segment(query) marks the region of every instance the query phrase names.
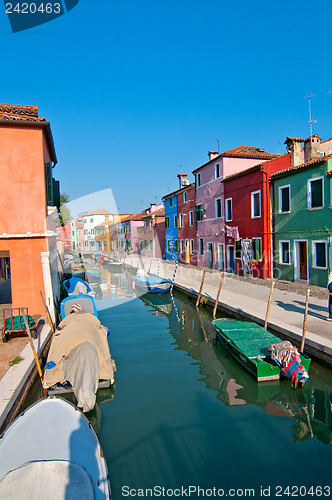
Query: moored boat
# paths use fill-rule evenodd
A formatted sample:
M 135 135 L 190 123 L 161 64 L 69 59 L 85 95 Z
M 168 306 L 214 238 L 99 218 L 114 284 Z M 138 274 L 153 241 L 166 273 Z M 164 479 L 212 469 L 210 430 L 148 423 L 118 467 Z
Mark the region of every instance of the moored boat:
M 134 279 L 135 286 L 141 289 L 142 291 L 152 293 L 165 293 L 169 291 L 172 283 L 171 280 L 152 275 L 146 275 L 142 276 L 135 276 Z
M 0 440 L 0 498 L 58 498 L 107 500 L 111 498 L 111 494 L 106 461 L 97 436 L 86 418 L 75 406 L 61 398 L 52 397 L 39 400 L 22 413 L 5 431 Z
M 84 311 L 90 313 L 97 317 L 98 317 L 98 313 L 96 303 L 94 299 L 91 295 L 83 294 L 73 294 L 62 300 L 60 304 L 60 316 L 62 320 L 69 315 L 73 305 L 78 304 L 83 307 Z
M 67 392 L 73 392 L 77 400 L 77 404 L 84 412 L 89 411 L 94 407 L 97 389 L 108 387 L 114 383 L 115 362 L 111 357 L 107 339 L 109 332 L 100 322 L 96 316 L 85 309 L 86 305 L 95 305 L 93 298 L 86 295 L 75 295 L 63 300 L 61 305 L 65 313 L 53 336 L 45 368 L 43 383 L 49 394 L 59 394 Z M 84 298 L 91 299 L 87 302 L 83 302 Z
M 288 376 L 287 370 L 283 370 L 281 365 L 276 362 L 275 358 L 271 357 L 271 347 L 275 346 L 280 347 L 281 339 L 255 323 L 226 318 L 222 318 L 212 321 L 217 333 L 217 338 L 221 341 L 227 352 L 233 356 L 239 364 L 243 366 L 258 382 L 274 380 L 280 379 L 283 372 Z M 299 363 L 308 373 L 311 359 L 302 352 L 299 356 Z M 301 374 L 298 370 L 297 375 L 302 384 Z
M 62 284 L 66 291 L 68 295 L 83 294 L 91 294 L 93 295 L 94 293 L 92 289 L 88 283 L 79 277 L 77 276 L 72 276 L 72 277 L 63 281 Z

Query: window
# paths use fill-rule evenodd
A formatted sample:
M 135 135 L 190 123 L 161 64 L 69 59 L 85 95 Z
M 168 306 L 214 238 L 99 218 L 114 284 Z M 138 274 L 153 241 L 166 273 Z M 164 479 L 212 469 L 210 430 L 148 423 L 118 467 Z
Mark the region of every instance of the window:
M 95 233 L 94 229 L 91 229 L 91 235 L 95 234 Z
M 198 188 L 200 185 L 201 187 L 201 175 L 202 174 L 198 173 L 196 179 Z
M 286 185 L 288 186 L 283 186 L 279 187 L 279 213 L 288 213 L 291 211 L 290 208 L 290 185 Z
M 187 201 L 187 192 L 186 190 L 183 194 L 183 200 L 185 204 Z
M 90 221 L 90 223 L 93 223 L 93 218 L 91 218 Z
M 308 181 L 308 209 L 322 208 L 324 204 L 324 200 L 323 191 L 324 187 L 323 182 L 323 177 L 319 177 L 321 178 L 312 179 Z
M 152 253 L 153 249 L 153 240 L 150 240 L 150 250 Z
M 252 238 L 252 259 L 255 260 L 260 260 L 262 259 L 261 246 L 261 238 Z
M 180 245 L 181 253 L 184 253 L 184 241 L 182 240 L 180 240 Z
M 165 219 L 165 228 L 168 229 L 169 229 L 169 216 L 166 216 Z
M 169 253 L 170 251 L 170 240 L 167 240 L 167 249 Z
M 235 259 L 241 259 L 242 255 L 242 240 L 240 239 L 235 241 Z
M 332 177 L 330 180 L 330 208 L 332 208 Z
M 215 179 L 218 179 L 220 176 L 220 164 L 218 163 L 216 164 L 215 165 Z
M 84 219 L 84 223 L 87 223 L 87 219 Z
M 170 198 L 169 202 L 170 200 L 170 207 L 174 206 L 173 205 L 173 198 Z
M 279 244 L 279 260 L 280 264 L 283 264 L 290 265 L 290 242 L 288 241 L 280 241 Z
M 190 241 L 190 254 L 194 254 L 194 241 L 192 238 Z
M 194 225 L 194 218 L 193 211 L 190 211 L 189 214 L 189 225 L 192 226 Z
M 251 192 L 251 218 L 257 218 L 261 217 L 261 191 Z
M 203 238 L 199 238 L 199 255 L 202 256 L 204 255 L 204 242 Z
M 221 198 L 219 198 L 215 200 L 215 217 L 217 218 L 221 218 L 222 216 L 222 211 Z
M 203 220 L 203 216 L 204 210 L 202 206 L 202 204 L 198 204 L 195 208 L 196 214 L 196 221 L 199 221 Z
M 174 216 L 174 227 L 177 228 L 178 226 L 178 217 L 176 213 Z
M 174 240 L 174 250 L 177 254 L 178 250 L 178 240 L 176 240 L 178 239 Z
M 327 245 L 326 241 L 313 241 L 313 267 L 326 269 L 327 267 Z
M 152 220 L 150 220 L 149 223 L 149 229 L 152 230 Z
M 183 213 L 180 213 L 180 221 L 179 219 L 180 225 L 179 223 L 180 227 L 183 227 Z
M 226 221 L 232 221 L 232 198 L 229 198 L 225 200 Z

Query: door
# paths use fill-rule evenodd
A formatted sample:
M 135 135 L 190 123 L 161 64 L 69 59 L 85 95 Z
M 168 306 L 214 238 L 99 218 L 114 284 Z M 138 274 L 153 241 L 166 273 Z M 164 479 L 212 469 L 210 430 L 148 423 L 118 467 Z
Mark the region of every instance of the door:
M 227 248 L 227 271 L 230 273 L 234 273 L 235 267 L 235 266 L 234 245 L 228 245 Z
M 241 257 L 243 273 L 246 275 L 246 274 L 250 274 L 252 272 L 250 264 L 252 259 L 252 241 L 250 240 L 243 240 L 241 243 Z
M 190 244 L 189 240 L 185 240 L 185 262 L 186 264 L 190 264 Z
M 208 259 L 208 268 L 213 268 L 213 244 L 211 243 L 207 243 Z
M 218 270 L 223 271 L 224 271 L 224 245 L 222 244 L 218 244 Z
M 300 275 L 300 279 L 306 280 L 308 279 L 307 266 L 307 242 L 305 241 L 300 241 L 299 244 L 299 259 Z

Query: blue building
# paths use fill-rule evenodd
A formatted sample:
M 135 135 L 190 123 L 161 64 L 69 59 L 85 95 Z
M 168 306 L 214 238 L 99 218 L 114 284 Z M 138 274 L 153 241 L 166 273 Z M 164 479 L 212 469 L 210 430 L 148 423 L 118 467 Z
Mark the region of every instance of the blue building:
M 165 259 L 178 261 L 179 256 L 178 241 L 178 223 L 177 200 L 177 191 L 168 194 L 163 197 L 163 200 L 165 208 L 165 238 L 166 242 L 165 251 Z

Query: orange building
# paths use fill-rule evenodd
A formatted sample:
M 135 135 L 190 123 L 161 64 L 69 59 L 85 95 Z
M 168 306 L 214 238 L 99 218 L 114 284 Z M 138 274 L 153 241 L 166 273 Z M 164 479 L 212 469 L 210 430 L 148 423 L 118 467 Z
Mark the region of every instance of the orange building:
M 0 173 L 1 177 L 0 190 L 0 257 L 10 258 L 12 307 L 29 307 L 29 314 L 45 314 L 40 291 L 42 291 L 53 318 L 59 291 L 58 257 L 55 232 L 60 201 L 59 184 L 53 177 L 52 172 L 57 160 L 50 125 L 44 118 L 38 117 L 38 107 L 32 106 L 0 105 Z

